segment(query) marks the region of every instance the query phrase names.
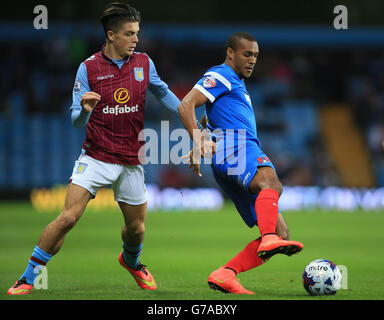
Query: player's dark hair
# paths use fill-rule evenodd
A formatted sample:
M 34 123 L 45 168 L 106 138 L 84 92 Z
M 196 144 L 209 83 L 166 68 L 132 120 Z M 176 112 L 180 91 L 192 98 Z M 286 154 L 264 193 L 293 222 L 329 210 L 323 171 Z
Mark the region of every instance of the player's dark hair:
M 107 31 L 111 30 L 115 32 L 119 27 L 122 23 L 129 22 L 140 22 L 140 12 L 133 7 L 128 4 L 119 2 L 114 2 L 107 5 L 105 9 L 100 18 L 101 23 L 103 27 L 105 33 L 107 36 Z
M 245 39 L 249 41 L 256 42 L 256 39 L 250 34 L 246 32 L 235 32 L 237 33 L 233 33 L 227 40 L 225 49 L 230 48 L 234 50 L 236 50 L 238 46 L 239 40 L 244 39 Z

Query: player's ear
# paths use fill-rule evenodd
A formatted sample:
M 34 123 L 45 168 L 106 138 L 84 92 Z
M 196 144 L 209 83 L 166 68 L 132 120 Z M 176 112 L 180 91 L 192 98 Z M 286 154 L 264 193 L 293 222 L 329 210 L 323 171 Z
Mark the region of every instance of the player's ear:
M 107 40 L 111 42 L 113 42 L 115 37 L 115 35 L 113 31 L 112 30 L 108 30 L 106 34 Z
M 227 57 L 231 60 L 233 59 L 234 51 L 232 48 L 228 47 L 227 50 L 226 55 L 227 53 Z

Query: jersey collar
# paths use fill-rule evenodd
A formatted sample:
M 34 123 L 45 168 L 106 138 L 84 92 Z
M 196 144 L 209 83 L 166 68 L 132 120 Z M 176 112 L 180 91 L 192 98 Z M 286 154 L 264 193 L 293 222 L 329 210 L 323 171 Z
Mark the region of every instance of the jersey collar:
M 105 42 L 102 46 L 101 51 L 101 55 L 104 59 L 105 60 L 109 63 L 112 64 L 116 64 L 113 60 L 104 54 L 104 49 L 106 45 L 106 44 Z M 125 63 L 128 63 L 129 62 L 131 57 L 129 56 L 128 56 L 123 59 L 126 59 Z

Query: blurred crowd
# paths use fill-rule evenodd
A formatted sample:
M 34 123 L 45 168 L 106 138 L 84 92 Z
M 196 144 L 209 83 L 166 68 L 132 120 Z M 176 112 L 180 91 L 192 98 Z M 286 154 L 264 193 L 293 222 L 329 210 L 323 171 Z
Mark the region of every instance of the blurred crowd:
M 379 51 L 302 49 L 270 49 L 262 47 L 254 75 L 246 83 L 255 110 L 258 132 L 263 148 L 273 162 L 284 185 L 301 185 L 336 186 L 341 184 L 339 175 L 319 133 L 319 111 L 322 105 L 330 103 L 346 103 L 352 108 L 356 123 L 361 131 L 371 154 L 377 186 L 384 186 L 384 159 L 382 143 L 384 135 L 384 54 Z M 70 127 L 69 107 L 72 101 L 72 89 L 77 68 L 83 60 L 101 48 L 103 38 L 91 37 L 86 40 L 76 37 L 58 37 L 39 43 L 1 43 L 0 58 L 1 69 L 0 78 L 0 124 L 5 126 L 22 117 L 52 117 L 61 119 L 69 125 L 67 130 L 77 131 Z M 225 57 L 224 46 L 216 47 L 205 44 L 203 50 L 199 50 L 201 44 L 193 43 L 179 45 L 161 41 L 155 42 L 142 39 L 138 49 L 149 54 L 156 66 L 159 74 L 180 99 L 187 93 L 209 67 L 223 62 Z M 208 165 L 203 165 L 202 172 L 205 179 L 195 178 L 185 165 L 175 165 L 163 166 L 149 165 L 147 169 L 147 182 L 157 183 L 160 187 L 209 186 L 215 185 Z M 150 95 L 147 102 L 146 127 L 158 128 L 159 120 L 170 120 L 174 129 L 183 126 L 177 116 L 157 103 Z M 12 144 L 8 131 L 2 129 L 0 143 L 2 171 L 14 161 L 8 149 Z M 66 169 L 58 179 L 65 182 L 77 155 L 61 165 Z M 0 177 L 1 187 L 6 186 L 13 177 L 9 174 Z M 19 155 L 29 160 L 20 150 Z

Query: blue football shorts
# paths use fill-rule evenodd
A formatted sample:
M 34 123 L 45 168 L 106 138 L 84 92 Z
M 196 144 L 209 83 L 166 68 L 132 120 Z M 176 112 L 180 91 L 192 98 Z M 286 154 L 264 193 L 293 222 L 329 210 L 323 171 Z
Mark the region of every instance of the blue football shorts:
M 231 155 L 222 154 L 223 150 L 219 147 L 213 157 L 211 165 L 215 179 L 218 184 L 223 190 L 228 197 L 232 200 L 245 223 L 250 227 L 257 225 L 257 218 L 255 210 L 255 202 L 258 194 L 252 194 L 249 190 L 249 186 L 259 167 L 267 166 L 275 168 L 270 160 L 267 156 L 256 143 L 248 143 L 242 148 L 237 148 Z

